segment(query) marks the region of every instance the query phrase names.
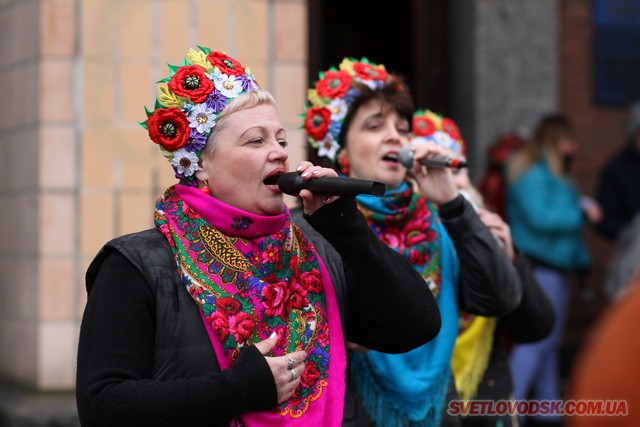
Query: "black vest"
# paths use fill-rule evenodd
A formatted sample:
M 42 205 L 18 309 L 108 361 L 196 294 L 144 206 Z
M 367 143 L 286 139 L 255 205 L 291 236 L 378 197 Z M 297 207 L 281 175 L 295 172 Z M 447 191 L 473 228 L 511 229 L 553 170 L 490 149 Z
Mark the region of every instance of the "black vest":
M 86 279 L 87 292 L 90 292 L 102 264 L 111 251 L 116 250 L 125 256 L 142 274 L 156 300 L 156 331 L 152 379 L 161 381 L 197 377 L 220 371 L 209 337 L 204 326 L 200 311 L 181 281 L 171 249 L 166 238 L 156 228 L 116 238 L 107 243 L 96 256 L 87 270 Z M 342 262 L 338 253 L 316 232 L 303 220 L 305 234 L 311 240 L 330 273 L 338 301 L 344 329 L 346 331 L 345 301 L 346 297 L 346 287 Z

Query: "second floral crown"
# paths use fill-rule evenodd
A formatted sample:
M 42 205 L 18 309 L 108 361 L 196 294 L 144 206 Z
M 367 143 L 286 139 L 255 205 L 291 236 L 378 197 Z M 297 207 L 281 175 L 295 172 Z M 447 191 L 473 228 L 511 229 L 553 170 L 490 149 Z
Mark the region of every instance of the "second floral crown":
M 373 90 L 379 89 L 393 81 L 393 77 L 386 70 L 384 65 L 374 63 L 365 58 L 359 60 L 352 58 L 344 58 L 337 68 L 333 67 L 319 73 L 319 80 L 308 90 L 305 111 L 301 116 L 304 121 L 303 125 L 307 141 L 317 152 L 318 156 L 328 158 L 335 163 L 337 154 L 341 147 L 338 140 L 342 129 L 343 122 L 351 104 L 359 96 L 358 85 L 365 85 Z
M 413 114 L 412 131 L 412 139 L 411 143 L 431 142 L 455 152 L 461 159 L 466 159 L 466 146 L 459 129 L 455 122 L 451 119 L 427 109 L 419 109 Z

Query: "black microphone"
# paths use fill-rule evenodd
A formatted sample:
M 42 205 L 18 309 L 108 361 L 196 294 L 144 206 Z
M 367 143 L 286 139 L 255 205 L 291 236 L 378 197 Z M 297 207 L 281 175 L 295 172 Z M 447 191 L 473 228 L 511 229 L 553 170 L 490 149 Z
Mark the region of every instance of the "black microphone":
M 282 174 L 278 180 L 277 185 L 282 192 L 290 195 L 297 196 L 301 190 L 306 189 L 316 194 L 324 194 L 334 196 L 355 196 L 359 194 L 369 194 L 377 196 L 382 196 L 386 190 L 386 184 L 375 181 L 364 180 L 342 177 L 324 177 L 308 180 L 304 180 L 296 171 Z
M 457 169 L 467 167 L 467 162 L 457 158 L 446 156 L 436 156 L 438 157 L 427 158 L 422 160 L 420 163 L 428 167 L 443 167 Z M 409 169 L 413 168 L 413 153 L 410 145 L 407 145 L 401 149 L 399 153 L 399 160 L 402 165 Z

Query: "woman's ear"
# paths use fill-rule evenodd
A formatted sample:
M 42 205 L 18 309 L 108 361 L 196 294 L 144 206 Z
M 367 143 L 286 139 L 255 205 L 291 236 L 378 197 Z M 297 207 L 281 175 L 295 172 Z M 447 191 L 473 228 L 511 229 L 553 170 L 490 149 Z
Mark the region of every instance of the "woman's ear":
M 205 182 L 209 180 L 208 174 L 202 165 L 202 160 L 201 158 L 198 165 L 198 169 L 195 172 L 195 178 L 201 182 Z

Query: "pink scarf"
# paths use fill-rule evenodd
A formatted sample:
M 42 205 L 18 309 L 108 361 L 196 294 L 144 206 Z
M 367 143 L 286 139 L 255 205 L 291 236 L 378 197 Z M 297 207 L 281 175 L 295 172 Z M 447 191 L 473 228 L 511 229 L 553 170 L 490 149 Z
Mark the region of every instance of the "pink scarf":
M 346 358 L 344 340 L 336 298 L 330 277 L 315 249 L 297 226 L 291 222 L 288 209 L 276 216 L 258 216 L 225 204 L 193 187 L 177 185 L 168 189 L 156 204 L 155 222 L 157 227 L 167 238 L 176 258 L 183 283 L 199 307 L 221 369 L 230 369 L 244 347 L 268 338 L 275 331 L 278 335 L 278 342 L 269 356 L 280 356 L 302 348 L 308 353 L 300 383 L 293 396 L 272 410 L 240 414 L 235 421 L 246 426 L 340 426 L 342 421 Z

